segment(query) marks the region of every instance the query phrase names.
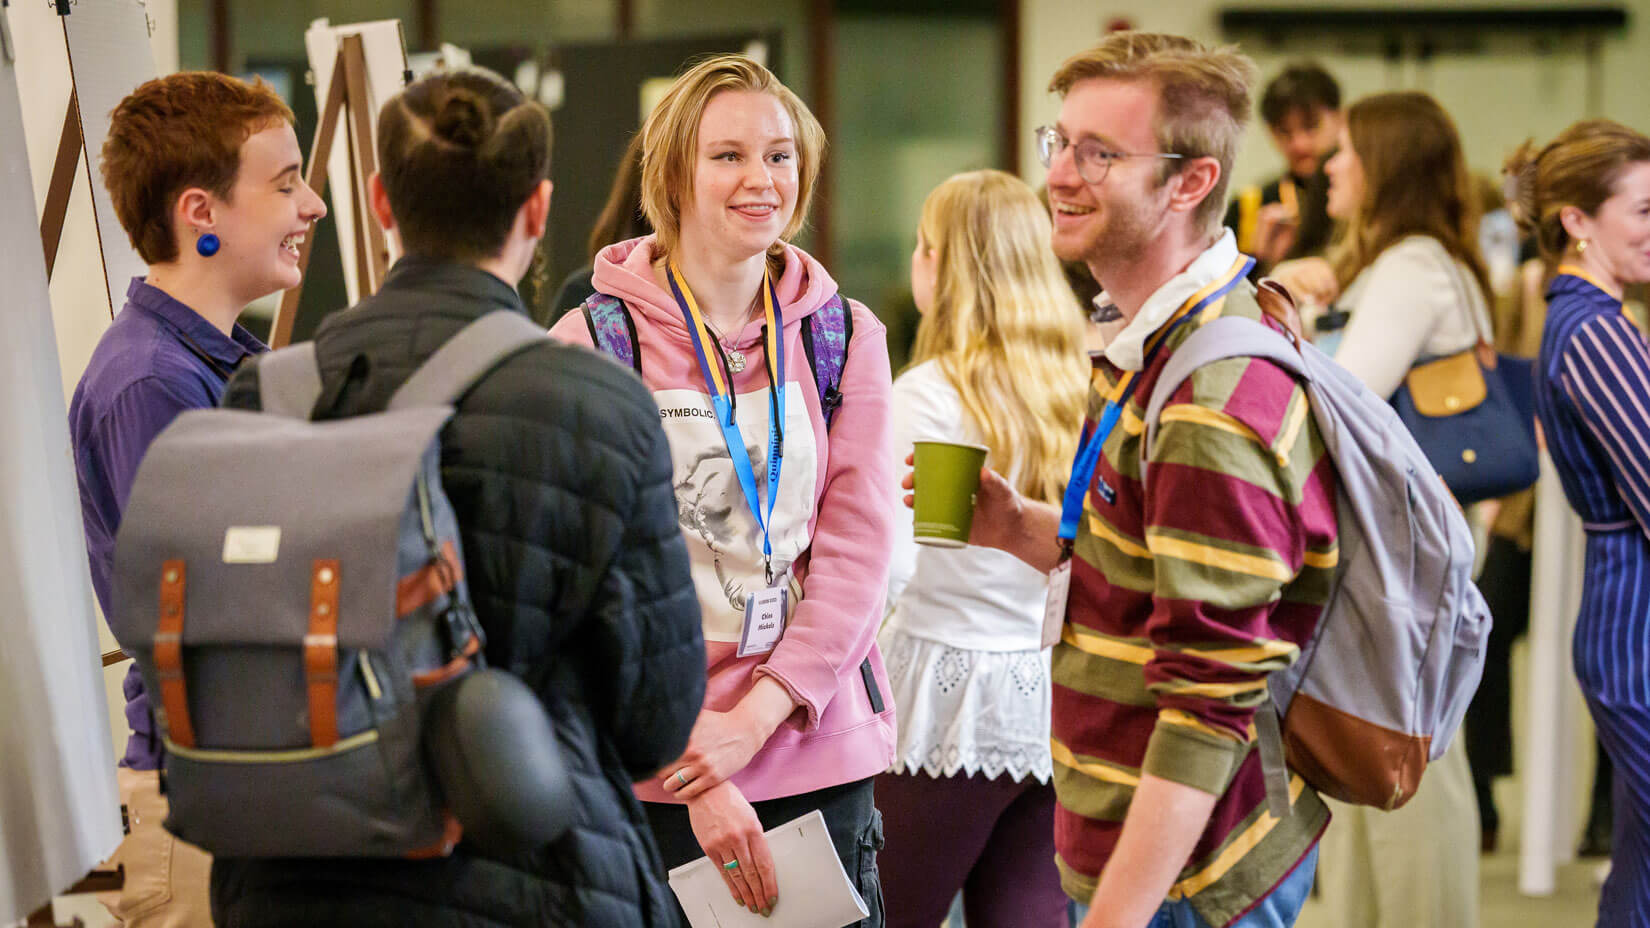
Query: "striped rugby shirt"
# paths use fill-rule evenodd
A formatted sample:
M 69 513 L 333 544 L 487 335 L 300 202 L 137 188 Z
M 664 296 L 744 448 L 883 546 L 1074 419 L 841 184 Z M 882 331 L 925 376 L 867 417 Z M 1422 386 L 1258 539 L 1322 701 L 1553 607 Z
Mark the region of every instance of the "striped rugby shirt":
M 1144 406 L 1173 350 L 1199 325 L 1222 314 L 1264 318 L 1245 282 L 1183 326 L 1158 328 L 1163 346 L 1149 356 L 1118 426 L 1106 441 L 1079 527 L 1066 625 L 1053 654 L 1053 754 L 1058 801 L 1055 836 L 1063 887 L 1070 896 L 1087 903 L 1116 842 L 1141 774 L 1148 773 L 1218 795 L 1211 817 L 1168 897 L 1188 900 L 1211 925 L 1223 926 L 1253 907 L 1307 854 L 1329 820 L 1326 806 L 1298 776 L 1291 776 L 1292 814 L 1281 821 L 1269 814 L 1252 719 L 1270 672 L 1292 665 L 1324 610 L 1336 561 L 1335 478 L 1302 389 L 1273 363 L 1240 358 L 1209 364 L 1182 385 L 1165 408 L 1148 458 L 1150 493 L 1141 484 Z M 1124 371 L 1102 356 L 1095 361 L 1090 410 L 1091 426 Z

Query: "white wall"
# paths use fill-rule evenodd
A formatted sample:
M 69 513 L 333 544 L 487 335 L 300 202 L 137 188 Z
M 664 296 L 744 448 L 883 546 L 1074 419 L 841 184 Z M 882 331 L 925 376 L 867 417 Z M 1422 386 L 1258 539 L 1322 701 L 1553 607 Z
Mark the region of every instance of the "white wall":
M 65 397 L 71 397 L 77 380 L 111 315 L 91 207 L 85 159 L 81 157 L 50 289 L 53 319 L 62 367 Z M 17 70 L 35 199 L 35 216 L 42 212 L 71 88 L 70 76 L 62 22 L 46 2 L 13 3 L 6 11 L 18 46 Z M 157 65 L 164 73 L 177 69 L 177 0 L 146 0 L 149 17 L 155 22 L 151 42 Z M 110 705 L 111 737 L 118 753 L 123 753 L 126 731 L 120 685 L 127 663 L 104 670 Z M 99 623 L 101 647 L 109 651 L 116 646 L 105 625 Z
M 1602 44 L 1602 104 L 1597 112 L 1586 112 L 1586 69 L 1578 41 L 1549 37 L 1555 51 L 1543 55 L 1534 37 L 1483 36 L 1484 53 L 1471 55 L 1442 51 L 1430 70 L 1417 67 L 1412 59 L 1402 68 L 1390 69 L 1378 55 L 1378 41 L 1361 40 L 1362 48 L 1349 48 L 1327 35 L 1312 43 L 1270 48 L 1251 40 L 1243 47 L 1262 67 L 1262 82 L 1276 73 L 1284 60 L 1314 56 L 1340 78 L 1346 100 L 1382 90 L 1423 89 L 1436 95 L 1457 121 L 1472 168 L 1494 173 L 1509 150 L 1527 136 L 1548 137 L 1582 116 L 1609 116 L 1642 130 L 1650 129 L 1650 98 L 1642 90 L 1650 81 L 1650 4 L 1636 3 L 1626 32 L 1606 38 Z M 1022 63 L 1022 167 L 1027 180 L 1040 184 L 1043 175 L 1031 139 L 1032 128 L 1054 120 L 1058 101 L 1044 91 L 1055 69 L 1068 56 L 1094 44 L 1113 17 L 1127 17 L 1137 29 L 1179 33 L 1210 41 L 1222 41 L 1217 16 L 1230 0 L 1178 0 L 1172 3 L 1119 0 L 1100 6 L 1088 0 L 1023 0 Z M 1250 127 L 1233 174 L 1238 182 L 1253 182 L 1276 173 L 1281 166 L 1257 117 Z M 1407 7 L 1481 4 L 1449 0 L 1267 0 L 1266 7 Z M 1503 0 L 1497 7 L 1582 5 L 1587 0 Z

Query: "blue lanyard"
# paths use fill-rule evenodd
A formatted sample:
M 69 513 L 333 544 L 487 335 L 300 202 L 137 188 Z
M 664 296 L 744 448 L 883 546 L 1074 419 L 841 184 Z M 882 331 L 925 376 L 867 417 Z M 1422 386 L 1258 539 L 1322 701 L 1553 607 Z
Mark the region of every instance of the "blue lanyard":
M 712 363 L 705 347 L 712 339 L 698 306 L 672 261 L 667 267 L 667 279 L 684 317 L 711 400 L 715 414 L 747 504 L 763 535 L 763 550 L 766 581 L 771 586 L 774 579 L 772 570 L 771 525 L 782 467 L 783 441 L 781 418 L 786 408 L 785 390 L 786 386 L 782 312 L 771 279 L 765 273 L 762 293 L 766 320 L 765 361 L 772 387 L 773 401 L 770 408 L 767 479 L 767 511 L 762 511 L 754 468 L 734 414 L 734 394 L 731 382 L 725 378 L 721 365 Z
M 1081 442 L 1064 495 L 1059 533 L 1063 556 L 1070 556 L 1072 544 L 1076 537 L 1086 497 L 1092 485 L 1104 445 L 1116 426 L 1137 385 L 1136 371 L 1125 371 L 1107 401 L 1099 420 L 1085 435 Z M 1234 265 L 1212 283 L 1193 295 L 1169 323 L 1153 336 L 1142 363 L 1142 370 L 1150 366 L 1157 352 L 1174 330 L 1220 300 L 1244 279 L 1254 264 L 1254 259 L 1240 255 Z

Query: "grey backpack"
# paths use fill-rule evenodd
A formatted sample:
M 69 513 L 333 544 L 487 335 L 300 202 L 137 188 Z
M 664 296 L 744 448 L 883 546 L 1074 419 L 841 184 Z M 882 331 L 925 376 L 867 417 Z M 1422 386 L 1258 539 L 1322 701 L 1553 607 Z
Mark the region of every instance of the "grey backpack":
M 458 524 L 440 484 L 439 435 L 460 396 L 505 358 L 547 337 L 522 314 L 491 312 L 454 336 L 405 382 L 382 412 L 320 422 L 308 421 L 322 388 L 312 342 L 264 355 L 257 364 L 263 412 L 216 409 L 185 412 L 155 440 L 142 461 L 117 538 L 112 630 L 140 669 L 165 743 L 169 830 L 215 855 L 428 857 L 450 853 L 460 833 L 423 744 L 422 722 L 437 695 L 480 665 L 483 636 L 465 590 Z
M 1474 539 L 1461 509 L 1389 404 L 1311 344 L 1292 340 L 1253 319 L 1223 315 L 1204 324 L 1176 348 L 1154 388 L 1145 413 L 1150 448 L 1162 410 L 1176 389 L 1200 366 L 1231 357 L 1261 358 L 1275 363 L 1302 383 L 1327 451 L 1339 474 L 1337 507 L 1339 559 L 1329 601 L 1311 639 L 1303 644 L 1296 664 L 1269 677 L 1270 700 L 1255 717 L 1270 810 L 1280 818 L 1289 812 L 1287 765 L 1323 794 L 1352 803 L 1394 810 L 1413 796 L 1427 763 L 1442 756 L 1476 690 L 1483 667 L 1491 616 L 1473 580 Z

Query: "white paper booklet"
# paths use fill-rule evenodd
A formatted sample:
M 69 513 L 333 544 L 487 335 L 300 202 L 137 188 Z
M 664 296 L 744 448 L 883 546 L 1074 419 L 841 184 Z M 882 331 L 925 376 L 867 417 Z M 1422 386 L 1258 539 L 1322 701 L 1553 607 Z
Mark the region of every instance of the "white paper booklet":
M 753 914 L 735 901 L 716 865 L 706 856 L 670 870 L 668 881 L 694 928 L 843 928 L 869 916 L 867 907 L 845 872 L 833 846 L 821 813 L 816 810 L 765 833 L 776 870 L 779 902 L 769 917 Z

